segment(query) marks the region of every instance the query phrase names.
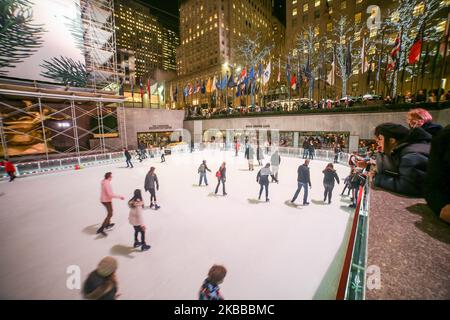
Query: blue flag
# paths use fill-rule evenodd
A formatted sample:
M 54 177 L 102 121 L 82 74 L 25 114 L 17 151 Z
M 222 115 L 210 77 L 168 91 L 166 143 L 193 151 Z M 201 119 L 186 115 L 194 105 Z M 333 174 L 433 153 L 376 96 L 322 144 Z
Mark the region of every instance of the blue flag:
M 236 83 L 235 83 L 233 74 L 231 74 L 231 75 L 228 82 L 228 87 L 232 88 L 236 86 Z
M 221 84 L 220 85 L 220 89 L 223 90 L 227 87 L 227 84 L 228 80 L 226 75 L 222 80 Z
M 288 57 L 288 60 L 286 64 L 286 77 L 288 84 L 289 85 L 290 85 L 291 79 L 291 72 L 290 61 L 290 57 Z
M 258 77 L 261 78 L 263 74 L 263 67 L 261 63 L 259 64 L 258 73 Z
M 255 79 L 255 75 L 254 68 L 252 65 L 250 72 L 250 75 L 249 76 L 251 80 Z

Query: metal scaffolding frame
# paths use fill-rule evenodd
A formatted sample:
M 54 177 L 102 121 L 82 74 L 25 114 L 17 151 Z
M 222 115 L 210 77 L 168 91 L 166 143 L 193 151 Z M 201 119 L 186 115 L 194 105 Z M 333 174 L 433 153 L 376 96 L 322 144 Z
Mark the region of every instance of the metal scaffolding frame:
M 81 19 L 83 26 L 83 36 L 85 52 L 86 68 L 90 75 L 89 83 L 95 90 L 96 88 L 112 90 L 118 89 L 117 61 L 114 12 L 114 0 L 80 0 Z
M 124 99 L 109 96 L 95 95 L 88 96 L 84 95 L 78 95 L 75 91 L 71 95 L 24 91 L 0 89 L 0 110 L 9 110 L 6 116 L 35 116 L 39 113 L 39 125 L 25 132 L 5 127 L 5 119 L 0 111 L 0 136 L 1 144 L 4 153 L 4 157 L 8 158 L 8 145 L 9 141 L 7 135 L 12 133 L 34 139 L 45 144 L 45 157 L 47 161 L 54 158 L 69 157 L 79 157 L 89 154 L 99 153 L 103 154 L 113 151 L 118 151 L 127 146 Z M 105 126 L 104 119 L 110 117 L 117 118 L 117 127 L 120 143 L 110 144 L 105 137 L 106 132 L 114 129 Z M 45 120 L 62 114 L 67 117 L 65 121 L 72 125 L 59 131 L 47 125 Z M 73 143 L 66 151 L 50 150 L 50 141 L 58 136 L 62 136 Z M 99 144 L 90 148 L 80 145 L 80 141 L 97 132 Z M 14 100 L 34 100 L 27 108 L 14 106 L 9 100 L 1 98 L 3 96 L 11 96 Z M 97 119 L 97 126 L 88 129 L 79 125 L 81 120 L 86 117 Z M 13 159 L 17 162 L 42 159 L 44 153 L 37 153 L 29 156 L 20 156 Z M 45 103 L 60 103 L 57 107 L 48 105 Z M 40 130 L 42 138 L 32 134 Z

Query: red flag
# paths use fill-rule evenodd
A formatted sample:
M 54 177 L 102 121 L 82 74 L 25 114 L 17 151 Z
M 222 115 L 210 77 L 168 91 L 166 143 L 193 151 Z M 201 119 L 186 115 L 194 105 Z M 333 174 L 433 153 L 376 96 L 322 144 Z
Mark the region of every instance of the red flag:
M 150 79 L 148 79 L 147 86 L 147 92 L 149 96 L 149 100 L 151 96 L 151 86 Z
M 419 61 L 420 57 L 423 39 L 423 28 L 422 26 L 410 50 L 409 57 L 408 55 L 408 60 L 409 64 L 414 64 Z
M 294 91 L 296 88 L 297 79 L 295 73 L 291 78 L 291 87 Z

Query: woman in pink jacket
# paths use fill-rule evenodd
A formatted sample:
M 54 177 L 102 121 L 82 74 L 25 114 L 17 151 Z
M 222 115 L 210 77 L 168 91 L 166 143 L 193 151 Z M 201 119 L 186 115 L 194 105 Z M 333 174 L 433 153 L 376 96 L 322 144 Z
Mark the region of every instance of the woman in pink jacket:
M 150 246 L 146 244 L 145 239 L 145 235 L 146 227 L 144 224 L 143 216 L 142 212 L 144 205 L 143 199 L 141 194 L 141 190 L 137 189 L 134 192 L 134 196 L 129 200 L 128 204 L 130 208 L 129 219 L 130 224 L 133 226 L 135 232 L 134 237 L 134 248 L 141 246 L 141 250 L 145 251 L 150 249 Z M 141 236 L 141 242 L 138 241 L 138 236 L 140 232 Z
M 113 227 L 115 223 L 111 223 L 111 219 L 113 215 L 112 200 L 114 198 L 124 200 L 124 196 L 115 195 L 112 190 L 111 186 L 112 174 L 111 172 L 107 172 L 104 177 L 106 178 L 101 182 L 101 202 L 107 210 L 107 216 L 104 221 L 101 227 L 97 230 L 97 234 L 101 234 L 104 236 L 108 236 L 104 231 L 105 229 L 109 229 Z

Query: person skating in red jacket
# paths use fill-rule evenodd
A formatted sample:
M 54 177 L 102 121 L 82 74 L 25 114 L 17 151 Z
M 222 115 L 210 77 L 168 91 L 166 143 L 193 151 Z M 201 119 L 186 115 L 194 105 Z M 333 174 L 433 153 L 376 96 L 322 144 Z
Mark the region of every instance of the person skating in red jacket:
M 6 160 L 4 160 L 0 162 L 0 166 L 4 166 L 5 168 L 6 173 L 8 174 L 10 178 L 10 182 L 14 180 L 16 177 L 15 173 L 16 171 L 15 167 L 13 163 Z

